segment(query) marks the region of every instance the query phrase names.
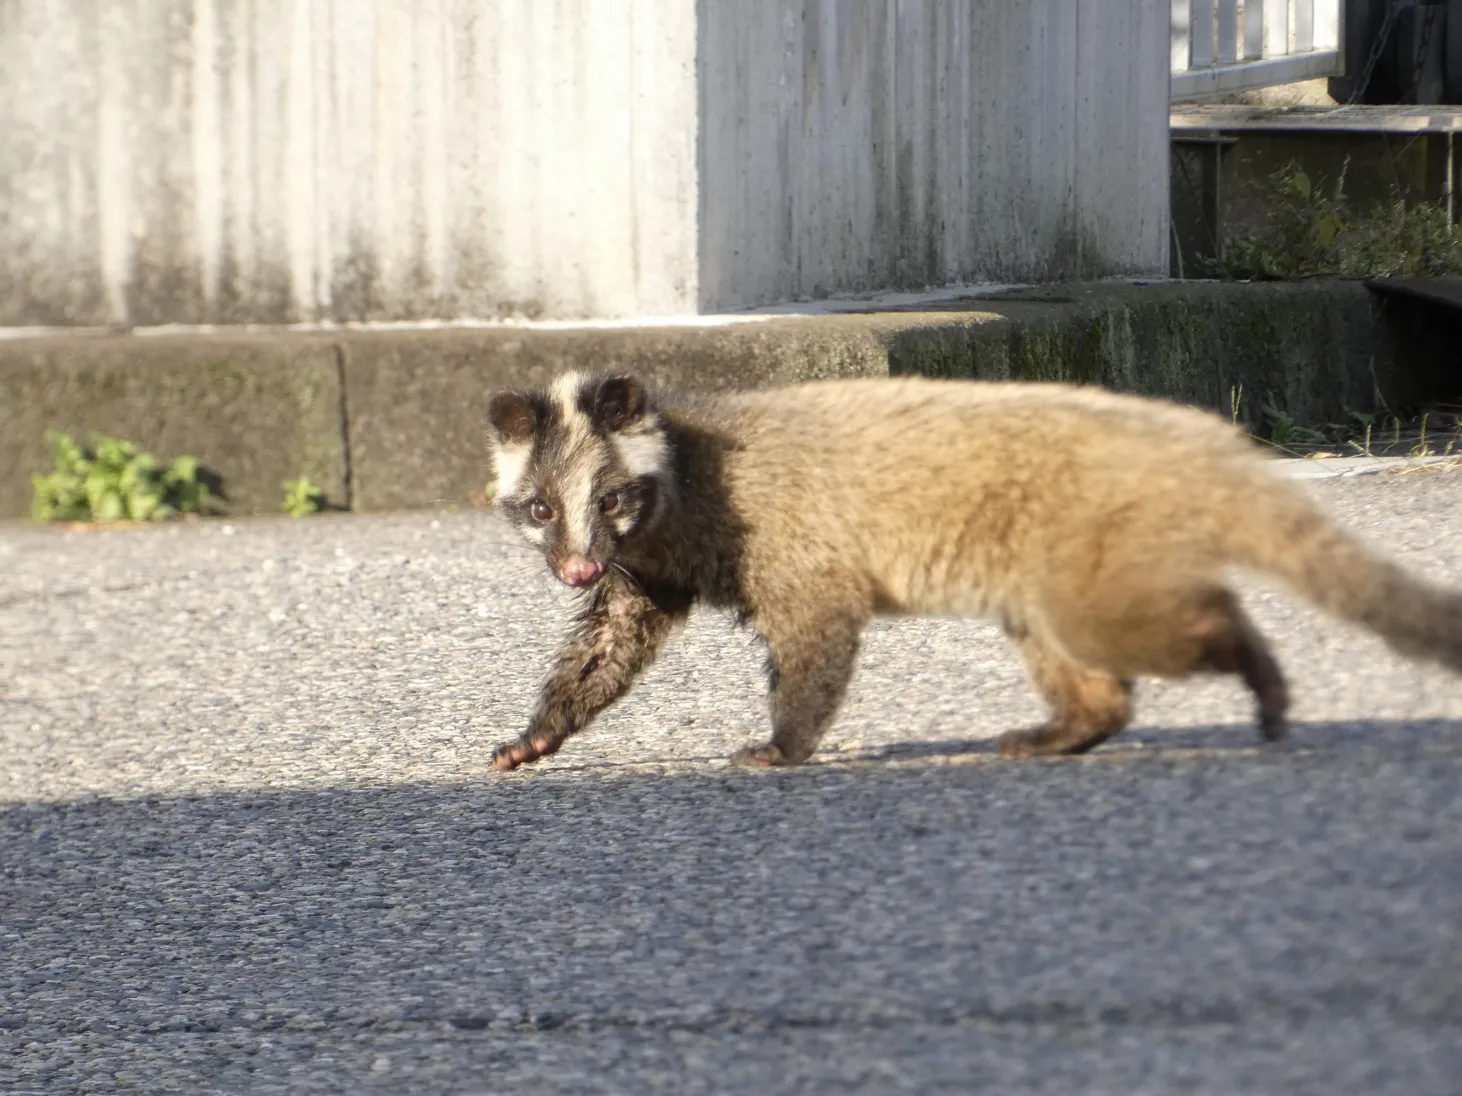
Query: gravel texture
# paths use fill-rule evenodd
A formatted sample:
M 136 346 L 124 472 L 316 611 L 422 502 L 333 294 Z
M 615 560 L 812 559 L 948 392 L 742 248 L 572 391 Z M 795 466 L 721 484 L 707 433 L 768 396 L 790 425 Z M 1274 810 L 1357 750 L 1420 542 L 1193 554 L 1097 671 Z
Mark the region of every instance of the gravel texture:
M 490 513 L 477 512 L 198 523 L 86 532 L 0 527 L 0 1092 L 646 1092 L 1459 1093 L 1462 1082 L 1462 679 L 1400 661 L 1377 642 L 1254 583 L 1244 595 L 1293 679 L 1296 727 L 1288 743 L 1259 747 L 1246 694 L 1230 680 L 1141 685 L 1137 728 L 1086 758 L 1001 764 L 988 739 L 1039 714 L 1017 663 L 991 626 L 952 619 L 881 623 L 871 631 L 853 693 L 815 766 L 750 773 L 726 768 L 731 750 L 766 733 L 759 651 L 751 637 L 715 615 L 699 615 L 635 693 L 555 758 L 506 776 L 488 771 L 489 748 L 519 730 L 571 600 Z M 1340 517 L 1428 575 L 1462 586 L 1462 471 L 1441 470 L 1310 483 Z

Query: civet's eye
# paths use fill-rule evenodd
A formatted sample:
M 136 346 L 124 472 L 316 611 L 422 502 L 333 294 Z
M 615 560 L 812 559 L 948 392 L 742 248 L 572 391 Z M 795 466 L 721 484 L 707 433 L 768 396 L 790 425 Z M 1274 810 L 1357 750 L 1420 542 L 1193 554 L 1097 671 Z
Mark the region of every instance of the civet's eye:
M 533 501 L 530 505 L 529 510 L 531 517 L 538 522 L 547 522 L 553 519 L 554 515 L 554 511 L 551 505 L 540 499 Z
M 603 496 L 600 501 L 601 512 L 607 515 L 611 515 L 615 513 L 620 509 L 621 501 L 619 494 L 614 491 L 610 491 Z

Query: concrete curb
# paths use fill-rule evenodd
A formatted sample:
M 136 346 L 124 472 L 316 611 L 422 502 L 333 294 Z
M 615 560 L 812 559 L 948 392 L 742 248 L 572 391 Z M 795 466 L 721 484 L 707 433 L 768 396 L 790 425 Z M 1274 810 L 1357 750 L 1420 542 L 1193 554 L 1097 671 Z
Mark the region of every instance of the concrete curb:
M 188 452 L 222 479 L 229 512 L 252 513 L 278 509 L 284 479 L 305 473 L 321 486 L 333 503 L 348 504 L 348 450 L 342 426 L 343 382 L 339 351 L 329 340 L 316 338 L 277 339 L 229 334 L 199 338 L 134 339 L 125 336 L 95 339 L 57 337 L 0 342 L 0 517 L 28 515 L 31 495 L 30 473 L 49 469 L 50 457 L 43 435 L 46 429 L 63 429 L 83 439 L 95 431 L 132 440 L 164 460 Z
M 188 451 L 222 478 L 232 514 L 274 512 L 282 495 L 281 480 L 304 472 L 323 487 L 331 505 L 366 511 L 470 503 L 489 475 L 482 436 L 486 400 L 502 384 L 542 383 L 565 368 L 631 368 L 657 384 L 688 389 L 760 387 L 817 378 L 897 374 L 1079 381 L 1184 401 L 1230 413 L 1232 395 L 1242 390 L 1241 418 L 1253 422 L 1268 401 L 1304 422 L 1340 421 L 1347 409 L 1372 410 L 1378 390 L 1394 405 L 1414 396 L 1369 293 L 1356 281 L 1242 285 L 1213 283 L 1083 284 L 1012 290 L 987 295 L 840 311 L 649 326 L 528 327 L 509 325 L 375 331 L 54 335 L 0 339 L 0 518 L 28 512 L 31 473 L 48 467 L 44 430 L 99 431 L 129 438 L 165 459 Z
M 1374 475 L 1386 472 L 1401 472 L 1425 468 L 1453 467 L 1462 466 L 1462 455 L 1426 457 L 1341 457 L 1285 458 L 1275 462 L 1282 474 L 1292 478 L 1316 479 L 1329 478 L 1347 478 L 1357 476 Z

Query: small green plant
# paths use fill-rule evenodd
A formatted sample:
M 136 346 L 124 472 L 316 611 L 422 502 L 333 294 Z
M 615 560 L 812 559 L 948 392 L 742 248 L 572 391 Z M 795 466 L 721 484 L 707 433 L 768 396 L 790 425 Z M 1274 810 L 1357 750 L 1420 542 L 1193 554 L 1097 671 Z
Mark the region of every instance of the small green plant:
M 1230 395 L 1231 414 L 1232 422 L 1236 427 L 1239 423 L 1242 408 L 1243 390 L 1242 382 L 1236 386 L 1231 386 Z
M 321 509 L 324 499 L 323 491 L 305 476 L 301 475 L 297 478 L 283 482 L 285 494 L 281 509 L 292 517 L 302 517 L 315 513 Z
M 1432 451 L 1427 439 L 1427 433 L 1428 413 L 1423 413 L 1420 422 L 1420 433 L 1419 440 L 1410 451 L 1410 455 L 1417 458 L 1430 456 Z
M 1240 279 L 1279 279 L 1323 275 L 1354 278 L 1397 276 L 1434 276 L 1462 274 L 1462 230 L 1453 224 L 1444 203 L 1408 200 L 1394 186 L 1390 198 L 1367 209 L 1358 209 L 1344 193 L 1345 169 L 1331 188 L 1315 182 L 1293 161 L 1264 182 L 1263 195 L 1267 211 L 1265 227 L 1253 235 L 1232 237 L 1224 241 L 1223 258 L 1212 273 Z
M 210 497 L 207 486 L 197 480 L 198 460 L 182 455 L 160 470 L 154 457 L 129 442 L 93 433 L 89 451 L 64 432 L 47 431 L 46 436 L 52 450 L 54 469 L 49 474 L 33 473 L 32 518 L 37 521 L 160 521 L 180 513 L 202 513 Z
M 1362 412 L 1346 407 L 1345 421 L 1313 426 L 1301 425 L 1271 397 L 1260 409 L 1260 422 L 1254 427 L 1244 427 L 1255 439 L 1291 453 L 1312 456 L 1338 456 L 1347 451 L 1368 457 L 1425 457 L 1439 455 L 1450 457 L 1462 447 L 1462 409 L 1441 405 L 1398 412 Z M 1234 385 L 1230 390 L 1230 415 L 1239 426 L 1242 390 Z
M 1368 457 L 1373 455 L 1372 448 L 1372 434 L 1375 418 L 1374 413 L 1367 413 L 1350 410 L 1349 415 L 1356 423 L 1364 428 L 1364 441 L 1363 446 L 1352 439 L 1350 444 Z
M 1270 440 L 1274 445 L 1283 448 L 1299 445 L 1324 445 L 1328 440 L 1325 434 L 1318 430 L 1298 425 L 1290 414 L 1270 401 L 1263 406 L 1262 412 L 1270 427 Z

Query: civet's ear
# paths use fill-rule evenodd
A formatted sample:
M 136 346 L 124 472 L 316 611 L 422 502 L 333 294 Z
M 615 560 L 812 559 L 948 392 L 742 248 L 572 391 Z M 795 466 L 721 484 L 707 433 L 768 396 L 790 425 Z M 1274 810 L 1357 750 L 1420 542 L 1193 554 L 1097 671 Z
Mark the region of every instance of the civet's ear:
M 646 389 L 635 377 L 628 375 L 618 375 L 602 379 L 595 388 L 590 416 L 597 427 L 609 433 L 621 431 L 644 416 L 649 408 L 649 398 Z
M 527 395 L 521 392 L 508 390 L 497 393 L 492 397 L 489 408 L 489 421 L 501 444 L 525 444 L 531 441 L 535 425 L 535 416 L 532 404 Z

